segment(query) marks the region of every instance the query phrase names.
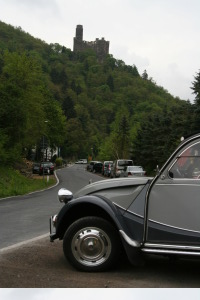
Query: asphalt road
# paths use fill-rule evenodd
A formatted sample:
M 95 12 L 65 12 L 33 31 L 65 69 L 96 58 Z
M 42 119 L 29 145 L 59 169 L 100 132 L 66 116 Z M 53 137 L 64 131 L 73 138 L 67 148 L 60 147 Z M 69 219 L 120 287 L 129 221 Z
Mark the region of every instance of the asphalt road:
M 13 248 L 13 249 L 0 252 L 0 288 L 130 288 L 200 288 L 200 260 L 183 260 L 171 261 L 167 258 L 150 256 L 146 259 L 146 264 L 142 267 L 134 267 L 122 256 L 115 268 L 106 272 L 93 273 L 87 272 L 80 272 L 73 268 L 65 258 L 62 249 L 62 241 L 57 240 L 51 244 L 48 237 L 32 242 L 27 243 L 22 246 Z M 161 295 L 164 299 L 168 299 L 165 295 L 162 290 Z M 150 294 L 148 289 L 148 299 Z
M 43 235 L 48 234 L 49 230 L 49 217 L 59 211 L 62 206 L 57 199 L 57 193 L 60 188 L 64 187 L 72 191 L 73 193 L 88 183 L 91 178 L 93 182 L 103 179 L 100 176 L 90 173 L 85 170 L 85 165 L 74 165 L 55 171 L 59 180 L 58 184 L 53 188 L 43 191 L 37 192 L 27 195 L 8 198 L 4 199 L 0 199 L 0 249 Z

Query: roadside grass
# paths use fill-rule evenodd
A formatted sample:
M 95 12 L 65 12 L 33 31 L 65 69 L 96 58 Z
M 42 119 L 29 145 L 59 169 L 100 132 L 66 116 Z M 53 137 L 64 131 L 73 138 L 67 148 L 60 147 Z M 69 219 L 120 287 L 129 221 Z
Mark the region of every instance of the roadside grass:
M 43 181 L 43 176 L 39 177 L 32 177 L 28 178 L 21 174 L 19 171 L 12 168 L 0 167 L 0 198 L 19 195 L 24 195 L 34 191 L 41 190 L 54 185 L 56 182 L 55 176 L 51 176 L 50 175 L 48 183 L 47 180 L 47 176 L 45 176 Z

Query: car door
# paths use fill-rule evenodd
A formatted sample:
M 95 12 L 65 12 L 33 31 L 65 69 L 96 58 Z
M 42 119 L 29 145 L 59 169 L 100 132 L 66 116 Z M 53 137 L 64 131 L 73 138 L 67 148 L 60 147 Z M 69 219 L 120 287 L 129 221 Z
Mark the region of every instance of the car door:
M 200 140 L 195 140 L 182 147 L 166 165 L 154 182 L 148 194 L 146 228 L 146 242 L 150 243 L 172 245 L 200 246 Z

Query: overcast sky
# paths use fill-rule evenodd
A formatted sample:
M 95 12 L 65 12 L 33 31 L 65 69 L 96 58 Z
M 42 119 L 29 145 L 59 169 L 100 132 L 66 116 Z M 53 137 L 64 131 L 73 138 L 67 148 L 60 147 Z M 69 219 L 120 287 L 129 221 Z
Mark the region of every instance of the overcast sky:
M 190 299 L 195 300 L 200 300 L 200 290 L 198 289 L 141 289 L 64 289 L 59 289 L 0 289 L 0 299 L 5 300 L 45 300 L 66 299 L 70 299 L 77 300 L 81 299 L 86 300 L 96 300 L 109 299 L 113 297 L 113 299 L 118 300 L 124 299 L 131 300 L 135 299 L 142 300 L 178 300 L 176 299 L 186 300 Z
M 194 99 L 191 88 L 194 77 L 200 69 L 200 0 L 0 0 L 0 20 L 8 24 L 21 28 L 33 36 L 41 39 L 48 43 L 58 43 L 73 50 L 73 38 L 75 34 L 76 25 L 80 24 L 83 25 L 83 40 L 90 41 L 103 37 L 110 42 L 110 52 L 116 59 L 120 59 L 129 65 L 136 65 L 140 74 L 146 69 L 148 74 L 158 85 L 163 87 L 173 95 L 185 100 L 193 101 Z

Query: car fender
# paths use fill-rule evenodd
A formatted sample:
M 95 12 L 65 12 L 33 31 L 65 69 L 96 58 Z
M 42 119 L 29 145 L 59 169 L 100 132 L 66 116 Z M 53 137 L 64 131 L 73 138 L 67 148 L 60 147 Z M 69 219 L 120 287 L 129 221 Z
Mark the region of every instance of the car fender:
M 109 200 L 102 196 L 98 195 L 89 195 L 72 200 L 63 206 L 59 213 L 57 217 L 56 234 L 56 238 L 63 239 L 65 233 L 68 227 L 79 218 L 87 216 L 94 215 L 105 218 L 113 224 L 119 232 L 123 247 L 125 251 L 130 262 L 134 265 L 139 265 L 143 264 L 143 260 L 141 254 L 140 248 L 140 244 L 136 241 L 129 239 L 129 230 L 124 221 L 121 209 L 117 207 Z
M 65 232 L 70 225 L 76 220 L 82 217 L 96 214 L 100 217 L 104 217 L 111 221 L 119 231 L 123 231 L 127 232 L 128 230 L 123 220 L 121 210 L 117 207 L 109 200 L 102 196 L 98 195 L 91 195 L 89 196 L 87 195 L 82 197 L 74 199 L 65 204 L 57 216 L 56 229 L 56 236 L 62 239 Z

